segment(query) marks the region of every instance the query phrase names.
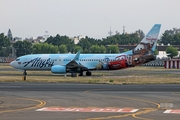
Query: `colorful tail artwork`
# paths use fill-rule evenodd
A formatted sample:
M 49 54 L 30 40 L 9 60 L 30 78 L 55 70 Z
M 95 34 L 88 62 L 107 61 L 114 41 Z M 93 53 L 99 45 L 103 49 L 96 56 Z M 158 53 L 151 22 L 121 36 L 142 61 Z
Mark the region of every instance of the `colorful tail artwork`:
M 153 60 L 155 60 L 155 56 L 154 53 L 156 48 L 157 40 L 158 42 L 158 37 L 160 30 L 161 24 L 155 24 L 152 28 L 148 33 L 142 40 L 132 51 L 132 65 L 135 66 L 139 64 L 143 64 Z
M 161 24 L 155 24 L 152 28 L 148 33 L 134 49 L 126 52 L 125 51 L 124 55 L 121 55 L 115 58 L 120 60 L 119 61 L 113 61 L 109 63 L 110 68 L 113 69 L 112 65 L 117 65 L 118 62 L 122 63 L 121 64 L 121 67 L 119 67 L 120 68 L 125 68 L 133 66 L 135 66 L 146 63 L 150 61 L 155 60 L 155 58 L 156 58 L 154 54 L 156 48 L 157 40 L 158 42 L 158 37 L 160 30 Z M 114 67 L 114 69 L 118 69 L 119 68 L 118 67 Z M 124 58 L 126 59 L 122 59 L 122 57 Z M 122 64 L 123 63 L 125 64 Z

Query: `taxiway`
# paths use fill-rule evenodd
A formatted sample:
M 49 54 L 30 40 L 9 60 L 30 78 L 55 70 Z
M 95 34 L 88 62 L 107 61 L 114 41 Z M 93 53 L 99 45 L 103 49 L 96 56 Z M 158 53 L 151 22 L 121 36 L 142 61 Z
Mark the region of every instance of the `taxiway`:
M 67 83 L 38 83 L 16 82 L 2 82 L 0 85 L 0 112 L 1 120 L 15 120 L 24 119 L 29 120 L 33 119 L 40 120 L 48 120 L 52 119 L 65 120 L 102 120 L 106 119 L 111 120 L 135 120 L 139 119 L 144 120 L 155 120 L 159 119 L 168 120 L 179 120 L 180 116 L 180 85 L 176 84 L 157 85 L 119 85 L 97 84 L 89 84 Z M 171 112 L 174 110 L 176 113 Z M 165 111 L 168 109 L 170 111 Z

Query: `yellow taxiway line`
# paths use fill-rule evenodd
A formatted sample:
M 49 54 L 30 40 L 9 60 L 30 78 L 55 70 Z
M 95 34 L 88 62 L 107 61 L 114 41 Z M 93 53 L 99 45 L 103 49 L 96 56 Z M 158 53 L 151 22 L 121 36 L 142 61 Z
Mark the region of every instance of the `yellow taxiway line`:
M 17 99 L 25 100 L 39 102 L 39 104 L 35 105 L 35 106 L 23 108 L 15 109 L 8 110 L 0 111 L 0 115 L 1 113 L 14 112 L 21 111 L 31 109 L 35 109 L 43 106 L 47 103 L 45 101 L 41 100 L 32 99 L 28 98 L 14 98 Z
M 150 120 L 152 119 L 137 117 L 137 116 L 142 114 L 146 114 L 150 112 L 153 112 L 159 109 L 160 108 L 160 104 L 157 103 L 152 101 L 145 100 L 133 98 L 126 97 L 120 96 L 116 96 L 104 95 L 107 96 L 119 98 L 125 99 L 129 100 L 142 102 L 147 103 L 153 104 L 157 106 L 156 108 L 142 108 L 141 111 L 135 113 L 127 114 L 120 115 L 114 116 L 101 117 L 95 118 L 88 118 L 84 120 L 101 120 L 106 119 L 119 118 L 131 116 L 137 119 L 144 120 Z M 91 89 L 91 90 L 84 91 L 83 93 L 89 93 L 93 91 L 97 91 L 99 90 L 99 91 L 103 89 Z M 145 110 L 142 110 L 143 109 Z

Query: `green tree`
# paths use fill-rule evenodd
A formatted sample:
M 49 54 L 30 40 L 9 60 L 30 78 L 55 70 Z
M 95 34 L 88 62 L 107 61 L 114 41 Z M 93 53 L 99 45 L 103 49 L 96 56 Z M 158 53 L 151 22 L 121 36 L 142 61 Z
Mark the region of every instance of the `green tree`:
M 107 45 L 119 45 L 117 44 L 122 45 L 133 45 L 139 43 L 142 38 L 144 37 L 144 35 L 143 31 L 139 30 L 134 33 L 128 34 L 117 34 L 110 37 L 104 38 L 102 39 L 101 44 L 106 46 Z
M 90 49 L 91 53 L 100 53 L 100 47 L 97 45 L 92 45 Z
M 158 55 L 159 53 L 160 52 L 156 49 L 154 52 L 154 55 Z
M 41 44 L 43 43 L 38 43 L 40 44 L 34 44 L 33 47 L 33 54 L 38 54 L 42 53 L 41 47 L 42 45 Z
M 82 54 L 83 52 L 83 50 L 81 46 L 75 46 L 75 53 L 76 53 L 80 50 Z
M 27 41 L 23 41 L 24 46 L 24 50 L 26 51 L 24 51 L 25 55 L 27 54 L 31 54 L 32 52 L 32 43 Z
M 67 53 L 67 49 L 66 45 L 60 45 L 59 48 L 59 52 L 62 53 Z
M 61 45 L 66 45 L 67 49 L 67 52 L 74 52 L 74 46 L 75 48 L 74 41 L 67 36 L 61 36 L 58 34 L 54 37 L 50 36 L 46 41 L 46 43 L 51 44 L 55 46 L 59 46 L 58 47 Z
M 55 46 L 50 44 L 49 47 L 49 53 L 58 53 L 58 46 Z
M 92 51 L 90 49 L 92 45 L 99 45 L 100 46 L 102 41 L 99 39 L 90 38 L 86 36 L 86 38 L 82 38 L 77 45 L 82 47 L 84 53 L 89 53 Z
M 98 48 L 100 49 L 100 53 L 106 53 L 106 49 L 105 46 L 102 45 Z
M 175 45 L 180 44 L 180 29 L 174 28 L 170 30 L 167 30 L 163 33 L 161 39 L 160 37 L 160 42 L 166 45 L 169 43 L 170 44 Z
M 118 46 L 114 45 L 110 45 L 110 47 L 109 45 L 107 49 L 108 53 L 119 53 L 119 49 Z
M 165 44 L 166 46 L 168 43 L 172 44 L 173 38 L 173 37 L 169 32 L 167 29 L 162 35 L 162 37 L 160 39 L 161 43 Z
M 82 48 L 85 53 L 89 53 L 90 52 L 90 48 L 92 45 L 92 43 L 90 42 L 88 37 L 84 38 L 82 38 L 77 45 L 82 47 Z
M 10 55 L 11 53 L 10 40 L 7 38 L 8 37 L 3 34 L 5 33 L 1 33 L 0 36 L 0 56 L 6 57 Z
M 32 52 L 32 43 L 27 41 L 22 41 L 24 42 L 20 41 L 18 41 L 14 43 L 13 46 L 15 48 L 16 52 L 16 56 L 18 57 L 24 55 L 33 53 Z
M 166 48 L 166 54 L 170 54 L 168 56 L 172 58 L 173 58 L 173 57 L 178 55 L 178 49 L 174 47 L 170 46 Z
M 45 43 L 40 43 L 38 44 L 34 44 L 33 47 L 33 53 L 36 54 L 45 54 L 58 53 L 58 46 L 55 46 L 51 44 Z
M 105 53 L 106 52 L 106 48 L 102 45 L 100 46 L 96 45 L 92 45 L 90 49 L 91 51 L 91 53 Z

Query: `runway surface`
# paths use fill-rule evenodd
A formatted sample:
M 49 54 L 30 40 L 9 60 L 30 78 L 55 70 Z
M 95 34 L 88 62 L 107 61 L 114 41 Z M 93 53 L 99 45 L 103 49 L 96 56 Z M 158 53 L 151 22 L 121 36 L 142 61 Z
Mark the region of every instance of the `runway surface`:
M 30 120 L 34 119 L 39 120 L 95 120 L 120 120 L 118 119 L 127 120 L 157 120 L 161 119 L 166 120 L 180 120 L 180 85 L 176 84 L 158 85 L 119 85 L 97 84 L 89 84 L 67 83 L 38 83 L 16 82 L 4 82 L 0 84 L 0 120 Z

